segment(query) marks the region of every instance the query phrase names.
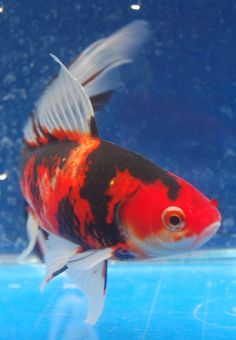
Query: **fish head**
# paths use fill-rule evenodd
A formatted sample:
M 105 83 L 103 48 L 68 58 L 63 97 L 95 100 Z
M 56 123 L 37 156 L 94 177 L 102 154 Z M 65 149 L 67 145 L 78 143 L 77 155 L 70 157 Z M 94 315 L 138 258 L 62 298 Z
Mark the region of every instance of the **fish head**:
M 124 229 L 131 243 L 147 257 L 157 257 L 166 256 L 192 250 L 201 246 L 205 243 L 216 233 L 220 226 L 221 220 L 221 215 L 218 209 L 218 202 L 214 199 L 210 200 L 190 184 L 184 180 L 172 174 L 177 185 L 174 196 L 164 181 L 160 180 L 148 185 L 141 185 L 137 191 L 120 206 L 119 214 L 120 224 Z

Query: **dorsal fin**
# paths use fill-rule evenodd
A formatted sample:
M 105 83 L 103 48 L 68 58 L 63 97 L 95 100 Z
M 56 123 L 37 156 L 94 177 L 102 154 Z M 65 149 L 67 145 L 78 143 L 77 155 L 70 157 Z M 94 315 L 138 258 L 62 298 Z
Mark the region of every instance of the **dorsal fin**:
M 83 88 L 75 77 L 61 62 L 57 57 L 51 55 L 55 61 L 59 63 L 60 67 L 60 72 L 55 81 L 50 84 L 36 105 L 36 108 L 34 113 L 30 119 L 24 131 L 24 136 L 27 143 L 32 146 L 36 146 L 47 143 L 52 139 L 67 139 L 72 140 L 80 138 L 82 133 L 86 134 L 90 134 L 91 132 L 90 126 L 92 117 L 94 117 L 94 112 L 89 98 L 86 94 Z
M 146 21 L 138 20 L 126 26 L 105 39 L 98 40 L 81 53 L 67 69 L 56 57 L 52 56 L 61 66 L 60 72 L 57 77 L 53 79 L 38 102 L 35 111 L 29 120 L 24 131 L 24 137 L 27 144 L 36 147 L 50 142 L 50 141 L 66 139 L 80 141 L 82 134 L 88 134 L 95 137 L 97 136 L 97 129 L 93 110 L 99 110 L 110 97 L 112 93 L 120 84 L 119 67 L 124 64 L 132 62 L 133 58 L 149 35 L 149 27 Z

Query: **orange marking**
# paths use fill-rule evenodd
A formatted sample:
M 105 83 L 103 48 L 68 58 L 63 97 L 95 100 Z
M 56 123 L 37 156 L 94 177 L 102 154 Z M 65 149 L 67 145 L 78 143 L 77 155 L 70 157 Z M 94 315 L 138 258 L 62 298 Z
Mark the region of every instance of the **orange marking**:
M 43 144 L 44 145 L 49 143 L 50 136 L 52 136 L 59 141 L 68 140 L 77 142 L 80 144 L 90 144 L 92 138 L 90 132 L 82 132 L 78 130 L 64 130 L 59 128 L 55 128 L 52 132 L 48 131 L 48 129 L 44 127 L 41 127 L 41 132 L 42 130 L 43 135 L 38 137 L 33 141 L 26 141 L 29 146 L 33 148 L 38 147 Z

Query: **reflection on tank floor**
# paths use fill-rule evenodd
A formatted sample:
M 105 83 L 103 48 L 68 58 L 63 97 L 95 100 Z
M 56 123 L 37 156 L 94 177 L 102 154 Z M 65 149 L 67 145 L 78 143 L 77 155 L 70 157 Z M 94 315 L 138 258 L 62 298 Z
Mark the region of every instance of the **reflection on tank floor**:
M 235 260 L 223 258 L 216 253 L 214 258 L 219 260 L 205 261 L 202 256 L 191 258 L 187 261 L 173 260 L 167 262 L 138 264 L 110 263 L 109 268 L 109 276 L 107 292 L 108 297 L 106 301 L 104 312 L 100 320 L 94 327 L 82 322 L 86 314 L 86 298 L 65 275 L 58 278 L 48 285 L 44 293 L 40 292 L 39 287 L 44 275 L 44 268 L 41 264 L 5 265 L 0 266 L 0 303 L 2 310 L 0 321 L 0 339 L 99 339 L 123 339 L 128 337 L 132 339 L 212 339 L 212 333 L 215 340 L 235 339 L 236 325 L 236 271 Z

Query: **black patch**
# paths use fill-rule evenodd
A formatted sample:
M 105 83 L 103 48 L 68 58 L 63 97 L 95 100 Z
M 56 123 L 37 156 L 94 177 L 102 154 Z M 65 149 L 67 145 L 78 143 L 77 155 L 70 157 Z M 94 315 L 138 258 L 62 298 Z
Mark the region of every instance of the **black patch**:
M 77 146 L 79 146 L 78 142 L 71 141 L 67 141 L 61 142 L 57 141 L 51 144 L 43 145 L 38 148 L 32 148 L 26 145 L 23 149 L 22 153 L 21 170 L 22 174 L 26 165 L 26 164 L 31 157 L 36 156 L 35 167 L 42 165 L 47 166 L 50 170 L 59 159 L 59 167 L 62 168 L 71 151 Z
M 121 248 L 119 249 L 117 249 L 114 254 L 114 258 L 115 256 L 118 260 L 123 261 L 131 260 L 135 259 L 135 254 L 132 253 L 132 252 L 125 250 Z
M 110 98 L 112 96 L 113 92 L 114 91 L 108 91 L 103 93 L 102 93 L 95 96 L 91 97 L 90 98 L 93 108 L 95 112 L 101 110 L 102 108 Z
M 121 234 L 118 226 L 114 221 L 110 224 L 106 224 L 107 207 L 111 197 L 105 194 L 108 189 L 110 181 L 115 177 L 117 169 L 122 172 L 128 170 L 131 175 L 136 178 L 147 184 L 151 184 L 158 180 L 160 180 L 169 188 L 168 195 L 171 200 L 175 200 L 178 196 L 180 186 L 174 177 L 169 174 L 169 173 L 153 163 L 138 155 L 113 144 L 101 140 L 101 145 L 88 156 L 87 161 L 89 168 L 86 174 L 86 180 L 84 188 L 81 189 L 80 194 L 82 198 L 86 199 L 90 203 L 95 222 L 87 228 L 90 233 L 93 233 L 103 246 L 111 246 L 116 244 L 119 242 L 123 243 L 125 240 Z
M 37 182 L 35 182 L 35 180 L 30 182 L 30 189 L 33 196 L 34 202 L 37 202 L 38 206 L 41 207 L 42 207 L 42 200 L 40 194 L 40 192 Z
M 77 216 L 74 211 L 73 207 L 70 201 L 69 197 L 66 197 L 61 200 L 58 204 L 58 208 L 56 216 L 57 222 L 58 220 L 59 230 L 59 234 L 63 237 L 83 247 L 83 251 L 89 249 L 87 245 L 83 239 L 80 232 L 80 222 Z
M 175 226 L 177 226 L 181 221 L 179 217 L 177 216 L 171 216 L 170 219 L 170 223 Z
M 108 260 L 105 260 L 103 266 L 104 264 L 104 291 L 106 291 L 107 283 L 107 274 Z
M 66 270 L 68 269 L 67 265 L 64 265 L 63 267 L 58 270 L 54 272 L 53 271 L 52 278 L 54 278 L 65 271 Z
M 40 243 L 37 241 L 35 245 L 35 246 L 34 250 L 37 255 L 41 261 L 42 262 L 46 261 L 45 260 L 44 257 L 45 255 L 42 248 L 40 247 Z M 42 236 L 44 237 L 44 241 L 46 241 L 48 237 L 49 234 L 43 229 L 41 228 L 39 228 Z
M 96 122 L 94 116 L 92 116 L 90 120 L 90 131 L 92 136 L 94 137 L 98 137 L 98 131 Z

